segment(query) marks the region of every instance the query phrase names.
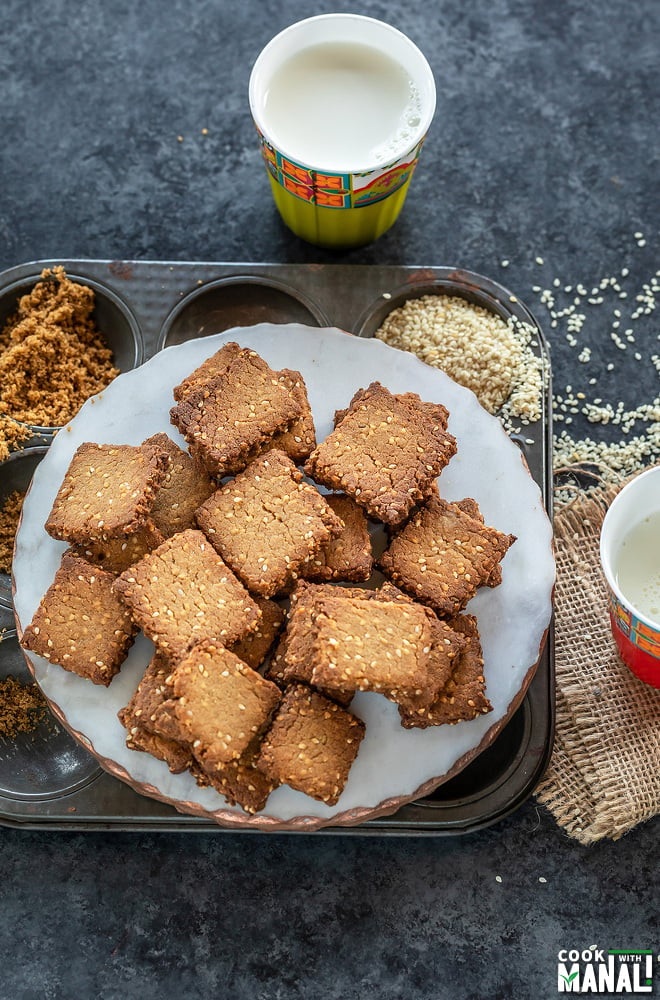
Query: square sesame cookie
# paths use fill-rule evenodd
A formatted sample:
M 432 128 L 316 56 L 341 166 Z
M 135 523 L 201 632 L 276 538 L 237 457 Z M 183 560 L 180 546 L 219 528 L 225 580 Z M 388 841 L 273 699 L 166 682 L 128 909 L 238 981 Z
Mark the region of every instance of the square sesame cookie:
M 365 732 L 364 722 L 350 712 L 304 685 L 293 685 L 287 689 L 270 728 L 263 739 L 257 765 L 274 782 L 285 784 L 329 805 L 335 805 L 343 790 Z
M 249 815 L 260 811 L 265 807 L 268 797 L 277 785 L 275 781 L 257 768 L 256 763 L 260 749 L 260 741 L 255 741 L 236 759 L 226 762 L 208 763 L 206 755 L 202 753 L 198 754 L 196 760 L 203 776 L 220 794 L 224 795 L 230 805 L 239 804 Z
M 456 451 L 456 441 L 441 425 L 441 421 L 432 419 L 424 405 L 414 401 L 412 393 L 400 398 L 377 382 L 362 390 L 358 401 L 349 408 L 334 430 L 314 451 L 305 464 L 306 473 L 326 487 L 346 492 L 372 517 L 387 524 L 400 522 L 419 500 L 427 496 L 434 481 Z
M 253 448 L 247 456 L 242 453 L 234 462 L 227 462 L 224 467 L 224 474 L 234 474 L 242 470 L 249 462 L 265 451 L 276 448 L 285 452 L 296 462 L 304 462 L 316 445 L 315 427 L 304 380 L 300 372 L 284 369 L 276 373 L 279 381 L 288 389 L 299 407 L 300 413 L 285 430 L 277 432 Z M 227 373 L 230 365 L 241 353 L 242 349 L 235 341 L 227 344 L 203 363 L 186 379 L 174 389 L 174 397 L 177 402 L 185 399 L 193 390 L 200 389 L 217 377 L 224 377 Z
M 170 439 L 167 434 L 160 432 L 143 441 L 143 447 L 153 447 L 168 454 L 170 461 L 170 465 L 164 479 L 156 491 L 150 517 L 155 526 L 161 533 L 164 539 L 194 526 L 194 511 L 216 490 L 216 485 L 204 468 Z
M 118 712 L 118 718 L 127 731 L 126 745 L 129 749 L 148 753 L 167 764 L 172 773 L 181 773 L 190 767 L 193 758 L 190 746 L 176 739 L 165 737 L 154 731 L 152 717 L 163 701 L 171 696 L 171 688 L 166 682 L 170 672 L 169 661 L 157 651 L 149 664 L 130 702 Z
M 126 608 L 111 588 L 116 577 L 70 553 L 65 553 L 51 585 L 42 600 L 31 622 L 24 631 L 21 642 L 24 647 L 71 672 L 107 687 L 125 659 L 137 631 Z
M 300 416 L 293 420 L 288 429 L 278 433 L 264 445 L 264 450 L 278 449 L 284 451 L 295 463 L 301 463 L 309 456 L 316 446 L 316 435 L 314 421 L 304 380 L 300 372 L 284 369 L 279 372 L 279 379 L 289 387 L 290 392 L 300 409 Z
M 143 526 L 133 534 L 109 538 L 88 539 L 85 543 L 72 546 L 68 551 L 115 575 L 119 575 L 165 541 L 165 537 L 148 518 Z
M 425 401 L 416 393 L 409 392 L 407 393 L 397 394 L 396 398 L 401 401 L 410 402 L 413 407 L 423 410 L 431 420 L 443 429 L 447 429 L 449 417 L 449 410 L 442 404 Z M 368 399 L 373 385 L 366 389 L 360 389 L 353 396 L 347 408 L 335 411 L 334 418 L 334 425 L 336 428 L 349 411 L 359 405 L 363 400 Z
M 337 595 L 322 597 L 315 622 L 312 680 L 314 685 L 331 689 L 335 687 L 377 692 L 394 701 L 414 696 L 427 690 L 430 680 L 428 668 L 432 637 L 430 624 L 425 609 L 413 603 L 373 600 Z
M 464 634 L 453 629 L 448 622 L 438 618 L 430 609 L 426 609 L 431 631 L 431 641 L 428 664 L 428 680 L 426 686 L 413 694 L 399 697 L 398 702 L 399 706 L 409 713 L 418 712 L 429 707 L 434 702 L 446 685 L 451 676 L 457 660 L 467 645 L 467 640 Z
M 464 609 L 479 587 L 488 581 L 515 538 L 484 525 L 483 521 L 464 511 L 459 504 L 446 501 L 437 496 L 432 496 L 425 506 L 392 538 L 388 547 L 378 561 L 379 567 L 387 577 L 417 600 L 432 607 L 441 617 L 451 616 Z
M 196 512 L 197 522 L 222 557 L 252 592 L 268 597 L 281 592 L 325 542 L 341 531 L 343 524 L 316 489 L 302 480 L 302 475 L 287 455 L 277 449 L 257 458 L 241 473 L 211 496 Z
M 169 466 L 168 454 L 158 449 L 127 445 L 106 445 L 86 442 L 80 445 L 75 453 L 56 496 L 53 506 L 45 525 L 46 530 L 52 537 L 76 544 L 84 544 L 89 539 L 108 538 L 132 534 L 143 527 L 152 507 L 156 490 L 164 479 Z
M 292 392 L 288 381 L 279 377 L 256 352 L 242 349 L 229 365 L 226 372 L 192 390 L 170 412 L 170 418 L 188 442 L 192 456 L 202 463 L 211 474 L 219 478 L 228 472 L 245 466 L 264 443 L 276 433 L 288 429 L 294 420 L 302 415 L 301 404 Z
M 169 679 L 172 669 L 170 658 L 155 649 L 154 654 L 145 671 L 127 707 L 129 711 L 147 732 L 159 734 L 158 728 L 155 724 L 155 714 L 162 704 L 172 697 L 172 687 Z
M 194 645 L 177 664 L 171 675 L 174 708 L 181 739 L 191 745 L 195 755 L 203 758 L 205 770 L 212 769 L 219 763 L 225 763 L 241 757 L 251 744 L 266 728 L 281 699 L 280 689 L 253 670 L 221 644 L 212 640 L 204 640 Z
M 293 397 L 300 406 L 301 415 L 292 421 L 288 428 L 267 438 L 253 449 L 247 456 L 241 455 L 238 460 L 225 466 L 225 474 L 235 474 L 243 470 L 251 461 L 269 451 L 276 449 L 284 452 L 297 464 L 304 462 L 316 446 L 315 426 L 304 380 L 299 372 L 283 370 L 277 373 L 280 382 L 288 387 Z
M 450 676 L 444 686 L 431 704 L 427 706 L 399 706 L 403 728 L 424 728 L 467 721 L 492 711 L 492 706 L 485 693 L 484 660 L 476 618 L 471 615 L 458 615 L 447 623 L 454 631 L 464 636 L 465 645 L 454 661 Z
M 456 502 L 456 506 L 465 513 L 484 524 L 484 518 L 477 501 L 472 498 L 467 498 Z M 492 588 L 498 586 L 502 581 L 502 568 L 500 563 L 497 563 L 484 581 L 484 585 Z M 514 535 L 509 535 L 510 545 L 514 543 L 516 539 Z
M 201 531 L 190 529 L 175 535 L 115 579 L 113 590 L 129 609 L 134 620 L 165 655 L 174 658 L 182 655 L 190 643 L 198 639 L 213 638 L 230 645 L 257 626 L 261 612 L 251 597 L 213 548 Z
M 176 740 L 167 738 L 148 732 L 134 718 L 126 707 L 118 713 L 119 720 L 127 730 L 126 745 L 128 749 L 138 752 L 145 752 L 167 764 L 170 771 L 175 774 L 181 773 L 190 768 L 192 756 L 189 748 Z
M 173 389 L 174 400 L 178 402 L 186 398 L 192 392 L 216 378 L 225 376 L 231 363 L 241 354 L 242 349 L 237 342 L 228 342 L 205 361 Z
M 373 558 L 367 520 L 362 510 L 353 499 L 341 494 L 330 494 L 325 497 L 326 502 L 343 523 L 343 527 L 339 534 L 322 545 L 319 550 L 302 569 L 301 574 L 305 579 L 316 582 L 336 581 L 362 582 L 368 580 L 371 575 L 373 567 Z
M 312 685 L 313 658 L 315 637 L 315 622 L 318 600 L 313 600 L 306 604 L 303 598 L 291 613 L 284 633 L 265 675 L 283 688 L 293 683 L 303 683 L 309 686 L 314 686 L 320 693 L 345 707 L 349 705 L 355 693 L 355 688 L 335 688 L 330 690 L 321 686 Z
M 262 665 L 275 642 L 284 624 L 286 617 L 285 611 L 273 600 L 255 596 L 254 600 L 261 612 L 261 616 L 255 629 L 247 634 L 240 640 L 231 646 L 231 651 L 252 668 L 256 670 Z
M 325 695 L 345 706 L 349 705 L 355 692 L 355 687 L 327 688 L 322 685 L 313 684 L 313 676 L 316 634 L 316 618 L 325 597 L 353 598 L 365 601 L 369 600 L 414 603 L 408 596 L 386 581 L 381 588 L 373 590 L 354 587 L 338 587 L 330 583 L 316 584 L 300 579 L 291 594 L 290 607 L 286 630 L 269 669 L 269 676 L 278 683 L 299 682 L 315 686 Z

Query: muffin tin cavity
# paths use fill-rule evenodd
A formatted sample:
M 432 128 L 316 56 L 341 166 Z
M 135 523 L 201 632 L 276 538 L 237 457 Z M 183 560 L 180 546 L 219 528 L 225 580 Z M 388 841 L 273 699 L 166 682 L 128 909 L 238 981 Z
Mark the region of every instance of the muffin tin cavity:
M 89 278 L 72 273 L 67 270 L 65 275 L 73 282 L 90 287 L 94 291 L 95 305 L 92 315 L 95 325 L 112 352 L 114 366 L 122 372 L 126 372 L 140 365 L 143 359 L 143 343 L 141 333 L 136 319 L 128 305 L 109 288 Z M 41 279 L 40 272 L 13 282 L 0 291 L 0 330 L 4 327 L 7 321 L 16 311 L 20 297 L 30 293 Z M 36 434 L 51 431 L 53 427 L 29 425 Z
M 83 747 L 76 742 L 46 708 L 37 726 L 31 732 L 19 732 L 11 737 L 0 734 L 0 798 L 36 801 L 56 798 L 77 791 L 90 782 L 101 773 L 97 762 Z M 0 680 L 12 677 L 22 685 L 32 684 L 33 679 L 27 667 L 14 630 L 5 632 L 0 643 Z
M 48 448 L 44 447 L 32 447 L 11 454 L 6 462 L 0 466 L 0 508 L 4 507 L 7 500 L 13 493 L 17 492 L 25 494 L 29 486 L 35 470 Z M 12 608 L 12 596 L 11 577 L 7 574 L 0 572 L 0 606 Z
M 285 324 L 296 323 L 317 327 L 330 326 L 330 322 L 318 305 L 299 290 L 277 281 L 247 275 L 220 279 L 201 286 L 183 299 L 168 316 L 162 329 L 158 346 L 160 348 L 183 343 L 189 340 L 222 332 L 228 329 L 251 326 L 263 323 Z
M 461 805 L 475 800 L 484 795 L 494 793 L 500 785 L 506 781 L 519 766 L 530 736 L 530 731 L 532 723 L 529 699 L 525 699 L 506 727 L 506 738 L 497 740 L 485 750 L 470 764 L 453 778 L 441 785 L 425 799 L 418 800 L 418 804 L 430 807 L 444 805 L 458 801 Z
M 514 309 L 518 302 L 505 289 L 481 276 L 465 271 L 456 271 L 452 277 L 429 279 L 421 278 L 417 280 L 412 276 L 409 283 L 386 292 L 371 304 L 360 316 L 354 328 L 355 335 L 362 337 L 373 337 L 390 313 L 404 304 L 408 300 L 430 295 L 437 296 L 442 295 L 459 297 L 474 305 L 479 306 L 497 314 L 505 321 L 512 315 L 520 315 L 520 310 Z M 531 317 L 526 314 L 520 318 L 530 321 Z

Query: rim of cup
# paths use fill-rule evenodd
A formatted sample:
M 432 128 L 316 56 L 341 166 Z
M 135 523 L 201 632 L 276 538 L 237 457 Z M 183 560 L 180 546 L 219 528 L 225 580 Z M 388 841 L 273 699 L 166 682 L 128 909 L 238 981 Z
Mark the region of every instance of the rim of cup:
M 368 16 L 349 13 L 331 13 L 316 15 L 293 23 L 274 36 L 260 52 L 253 66 L 249 81 L 249 103 L 254 122 L 266 140 L 281 153 L 307 169 L 335 173 L 354 173 L 387 168 L 413 150 L 426 135 L 434 115 L 436 104 L 436 90 L 434 77 L 428 61 L 417 45 L 403 32 L 386 22 Z M 384 52 L 407 69 L 421 96 L 421 110 L 419 123 L 411 132 L 411 138 L 386 162 L 361 163 L 347 164 L 343 169 L 311 162 L 298 154 L 294 149 L 286 148 L 273 136 L 264 120 L 263 102 L 268 83 L 274 72 L 291 56 L 308 47 L 334 41 L 345 41 L 368 45 Z M 390 45 L 382 44 L 386 38 Z
M 630 502 L 631 497 L 640 489 L 639 484 L 654 477 L 658 477 L 658 485 L 657 494 L 658 498 L 657 509 L 660 510 L 660 464 L 642 472 L 624 486 L 609 506 L 601 527 L 599 548 L 601 565 L 608 585 L 621 604 L 628 609 L 644 624 L 655 630 L 660 630 L 660 622 L 651 618 L 645 613 L 640 611 L 628 597 L 621 590 L 616 580 L 613 565 L 613 557 L 616 545 L 616 540 L 611 533 L 612 522 L 616 519 L 622 506 Z M 627 524 L 632 527 L 638 522 L 630 519 Z M 643 514 L 639 520 L 648 515 Z

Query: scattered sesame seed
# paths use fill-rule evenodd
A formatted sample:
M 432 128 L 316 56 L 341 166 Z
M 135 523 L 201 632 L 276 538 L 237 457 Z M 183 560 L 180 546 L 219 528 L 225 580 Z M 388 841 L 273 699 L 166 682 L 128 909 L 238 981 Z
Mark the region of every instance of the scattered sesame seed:
M 595 360 L 609 373 L 620 367 L 606 357 L 616 350 L 624 364 L 622 376 L 627 382 L 635 379 L 630 366 L 651 363 L 660 374 L 660 355 L 627 350 L 629 344 L 649 344 L 649 325 L 637 328 L 637 324 L 648 324 L 655 311 L 660 285 L 660 270 L 640 287 L 624 282 L 630 275 L 630 267 L 621 267 L 617 277 L 610 276 L 599 279 L 589 293 L 583 283 L 562 285 L 553 279 L 553 290 L 541 290 L 537 284 L 532 288 L 548 313 L 549 324 L 569 347 L 576 349 L 578 362 L 587 366 Z M 660 461 L 660 396 L 629 409 L 624 402 L 588 398 L 587 388 L 598 384 L 598 369 L 594 373 L 587 368 L 578 391 L 574 395 L 572 386 L 565 387 L 564 395 L 554 394 L 553 412 L 557 427 L 554 442 L 554 467 L 560 468 L 583 463 L 598 467 L 601 480 L 616 482 L 646 466 Z M 592 424 L 611 425 L 619 430 L 622 439 L 613 442 L 594 439 L 589 435 L 579 439 L 572 437 L 567 428 L 579 414 Z M 580 332 L 596 324 L 596 331 L 602 330 L 602 321 L 594 310 L 610 302 L 613 320 L 606 338 L 597 353 L 579 343 Z M 643 233 L 639 232 L 634 235 L 638 242 L 645 241 Z M 572 300 L 563 298 L 572 294 Z

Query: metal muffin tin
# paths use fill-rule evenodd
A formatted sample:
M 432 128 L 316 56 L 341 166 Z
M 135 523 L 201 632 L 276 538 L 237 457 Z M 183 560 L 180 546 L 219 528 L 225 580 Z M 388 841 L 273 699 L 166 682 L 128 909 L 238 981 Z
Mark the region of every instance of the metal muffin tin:
M 547 363 L 541 419 L 512 436 L 520 448 L 551 515 L 552 491 L 552 461 L 551 392 L 547 346 L 538 322 L 516 296 L 489 279 L 458 269 L 438 267 L 155 262 L 147 261 L 59 260 L 27 263 L 0 274 L 0 327 L 15 307 L 16 299 L 35 283 L 43 268 L 61 264 L 69 276 L 92 286 L 97 294 L 97 323 L 116 352 L 117 366 L 126 371 L 166 346 L 231 328 L 265 322 L 338 327 L 360 336 L 371 337 L 388 313 L 408 298 L 430 293 L 459 295 L 506 318 L 513 315 L 533 327 L 532 350 Z M 143 796 L 99 768 L 95 760 L 53 722 L 31 742 L 18 739 L 12 747 L 0 746 L 0 798 L 0 824 L 32 829 L 209 830 L 225 832 L 211 820 L 179 814 L 174 808 Z M 442 785 L 431 796 L 406 805 L 392 816 L 370 820 L 359 827 L 325 827 L 315 835 L 443 835 L 469 832 L 489 825 L 511 813 L 532 793 L 551 755 L 554 726 L 554 649 L 552 626 L 537 670 L 521 706 L 491 746 L 458 775 Z M 25 485 L 55 430 L 33 427 L 33 438 L 0 467 L 0 499 Z M 0 578 L 0 677 L 28 675 L 14 633 L 8 578 Z

